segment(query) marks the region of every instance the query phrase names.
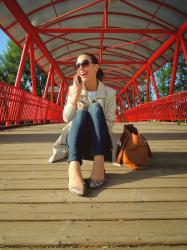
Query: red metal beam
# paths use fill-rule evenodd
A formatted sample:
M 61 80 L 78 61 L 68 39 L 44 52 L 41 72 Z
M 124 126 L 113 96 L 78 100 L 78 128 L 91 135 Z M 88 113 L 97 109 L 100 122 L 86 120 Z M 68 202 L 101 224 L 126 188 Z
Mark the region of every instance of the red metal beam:
M 63 85 L 63 80 L 60 85 L 60 87 L 58 95 L 56 102 L 57 105 L 62 105 L 61 101 L 62 103 L 62 99 Z
M 185 13 L 185 9 L 183 12 L 181 9 L 177 8 L 172 5 L 165 3 L 162 1 L 162 2 L 159 0 L 150 0 L 150 1 L 155 3 L 160 4 L 166 8 L 170 9 L 178 14 L 182 15 L 186 18 L 187 18 L 187 14 Z
M 27 34 L 26 38 L 22 53 L 19 66 L 16 78 L 15 85 L 16 88 L 20 88 L 21 83 L 21 79 L 23 71 L 25 64 L 26 58 L 28 54 L 29 42 L 29 37 Z
M 71 11 L 67 12 L 66 13 L 55 18 L 50 20 L 43 24 L 39 25 L 40 28 L 49 27 L 47 26 L 53 25 L 57 23 L 62 21 L 62 19 L 68 16 L 80 11 L 90 7 L 103 1 L 104 0 L 98 0 L 94 2 L 89 4 L 84 5 L 78 8 Z
M 2 112 L 0 112 L 0 122 L 1 124 L 5 122 L 9 125 L 12 123 L 19 124 L 19 122 L 23 121 L 24 123 L 27 121 L 39 122 L 43 123 L 47 120 L 51 120 L 53 122 L 58 122 L 62 123 L 63 122 L 62 117 L 62 107 L 45 100 L 42 100 L 40 96 L 35 96 L 27 91 L 22 89 L 18 89 L 8 84 L 0 82 L 0 89 L 1 89 L 4 96 L 0 94 L 0 103 L 4 103 Z M 9 110 L 8 106 L 6 106 L 6 104 L 10 104 L 11 102 L 13 107 L 12 111 Z M 6 98 L 4 98 L 5 95 Z
M 103 22 L 103 28 L 106 29 L 107 29 L 108 25 L 108 0 L 104 0 L 105 4 L 104 7 Z M 101 33 L 100 36 L 100 46 L 99 59 L 100 61 L 104 60 L 102 59 L 103 49 L 103 45 L 104 33 Z
M 160 48 L 148 59 L 147 64 L 144 64 L 136 73 L 132 78 L 124 87 L 118 94 L 117 99 L 118 97 L 118 96 L 125 92 L 128 87 L 132 84 L 133 80 L 140 76 L 146 69 L 147 67 L 148 66 L 155 62 L 155 60 L 165 52 L 175 41 L 177 37 L 177 36 L 181 36 L 186 30 L 187 32 L 187 21 L 185 21 L 179 28 L 177 34 L 173 35 L 167 40 L 166 40 Z
M 51 98 L 50 100 L 53 104 L 54 102 L 54 69 L 52 66 L 51 73 Z
M 125 0 L 119 0 L 123 3 L 124 3 L 129 6 L 133 8 L 137 13 L 137 11 L 142 13 L 147 16 L 151 16 L 150 17 L 151 22 L 153 19 L 159 21 L 159 23 L 161 23 L 168 26 L 172 27 L 173 29 L 177 29 L 177 27 L 172 24 L 174 23 L 170 23 L 163 19 L 162 19 L 155 15 L 153 16 L 150 12 L 146 11 L 145 10 L 140 8 L 136 5 L 133 5 L 132 3 Z M 160 3 L 157 4 L 160 5 Z
M 142 39 L 136 40 L 137 41 L 132 40 L 134 41 L 130 41 L 120 44 L 113 46 L 109 46 L 111 47 L 104 49 L 107 51 L 109 51 L 113 49 L 117 49 L 121 47 L 126 47 L 126 46 L 138 44 L 140 47 L 141 45 L 139 44 L 142 42 L 148 41 L 151 40 L 156 40 L 158 43 L 158 38 L 162 38 L 166 36 L 164 35 L 160 35 L 158 36 L 150 37 Z M 150 49 L 143 46 L 142 46 L 145 50 L 146 49 L 150 50 Z
M 36 32 L 44 34 L 51 33 L 67 33 L 65 34 L 72 33 L 115 33 L 122 33 L 145 34 L 163 34 L 168 35 L 175 34 L 176 32 L 176 30 L 166 29 L 137 29 L 119 28 L 69 28 L 63 27 L 65 28 L 45 28 L 47 29 L 35 28 L 35 30 Z
M 61 3 L 69 0 L 53 0 L 51 4 L 51 2 L 47 4 L 45 4 L 39 7 L 34 9 L 31 11 L 27 13 L 27 17 L 31 16 L 37 13 L 38 12 L 42 11 L 47 8 L 54 4 Z M 16 26 L 17 21 L 15 21 L 12 23 L 8 26 L 7 25 L 7 29 L 8 29 L 14 26 L 15 24 Z
M 147 72 L 146 86 L 146 102 L 148 102 L 150 97 L 150 74 L 149 69 L 148 67 Z
M 127 60 L 126 55 L 124 55 L 117 53 L 119 54 L 115 55 L 123 59 L 124 60 L 126 60 L 126 58 Z M 133 71 L 133 69 L 137 70 L 137 67 L 133 67 L 129 65 L 126 65 L 125 68 L 127 71 L 127 68 L 131 68 Z M 76 50 L 72 51 L 71 52 L 71 53 L 74 52 L 74 53 L 79 51 L 79 49 Z M 106 57 L 108 55 L 110 56 L 114 54 L 107 54 L 105 52 Z M 137 59 L 135 58 L 127 58 L 130 59 L 132 61 L 133 59 Z M 67 62 L 69 58 L 66 58 Z M 138 53 L 135 54 L 140 55 Z M 114 64 L 113 62 L 111 65 Z M 45 66 L 44 64 L 43 66 Z M 83 50 L 82 51 L 83 53 Z M 93 54 L 93 51 L 92 52 Z
M 146 26 L 143 28 L 148 29 L 149 29 L 150 24 L 153 24 L 154 26 L 155 22 L 156 21 L 152 21 L 156 19 L 153 18 L 155 17 L 157 12 L 159 11 L 160 7 L 160 5 L 158 5 L 156 9 L 156 12 L 155 10 L 153 14 L 151 11 L 151 17 L 148 22 Z M 164 27 L 163 27 L 163 24 L 158 23 L 159 26 L 162 26 L 163 29 L 165 26 L 166 29 L 168 29 L 168 27 L 164 25 Z M 132 53 L 134 53 L 134 51 L 135 51 L 137 46 L 134 46 Z M 142 34 L 140 39 L 142 39 L 143 35 Z
M 111 83 L 110 82 L 107 86 L 111 87 L 117 91 L 119 90 L 120 86 L 115 85 Z
M 124 114 L 124 118 L 125 122 L 135 122 L 149 120 L 153 120 L 164 121 L 169 120 L 173 121 L 180 120 L 186 120 L 187 118 L 187 111 L 186 107 L 187 91 L 183 91 L 183 92 L 178 93 L 161 98 L 159 100 L 146 103 L 143 104 L 131 109 L 126 111 Z
M 123 111 L 127 109 L 126 108 L 123 102 L 123 99 L 121 97 L 119 100 L 121 108 Z
M 145 21 L 150 23 L 150 17 L 149 19 L 144 17 L 144 16 L 130 14 L 128 13 L 110 12 L 108 13 L 111 15 L 118 15 L 127 17 L 135 19 L 137 19 L 137 22 L 139 22 L 139 18 L 141 21 L 141 19 Z M 59 21 L 63 22 L 61 21 L 66 21 L 66 22 L 70 20 L 71 19 L 78 19 L 82 17 L 85 17 L 93 15 L 97 16 L 95 17 L 96 19 L 98 15 L 103 15 L 103 12 L 90 12 L 85 14 L 83 13 L 82 13 L 78 15 L 73 15 L 67 18 L 65 18 L 62 20 Z M 163 25 L 163 22 L 158 21 L 160 22 L 153 21 L 157 18 L 151 14 L 151 23 L 157 25 L 155 26 L 159 26 L 160 28 L 168 30 L 168 26 L 167 25 Z M 58 1 L 54 1 L 52 3 L 54 9 L 54 4 Z M 12 24 L 9 26 L 7 26 L 7 29 L 9 29 L 9 28 Z M 174 26 L 175 27 L 171 26 L 175 29 L 173 30 L 176 30 L 176 27 Z M 39 8 L 38 8 L 39 11 L 41 9 Z M 14 21 L 14 25 L 16 24 Z M 113 28 L 115 27 L 111 27 L 109 28 Z M 36 11 L 37 12 L 37 8 Z M 40 27 L 39 25 L 38 27 Z M 93 26 L 92 28 L 94 28 Z M 35 11 L 34 12 L 35 14 Z
M 182 49 L 184 55 L 186 66 L 187 64 L 187 49 L 183 35 L 181 35 L 180 38 Z
M 114 81 L 112 80 L 117 81 L 122 81 L 131 79 L 128 77 L 124 77 L 116 76 L 114 77 L 104 77 L 104 81 Z M 72 77 L 68 77 L 65 79 L 69 80 L 73 80 L 73 78 L 74 74 Z
M 66 61 L 74 59 L 74 57 L 70 57 L 66 58 L 65 57 L 65 55 L 68 53 L 64 54 L 56 58 L 56 60 L 60 57 L 62 57 L 66 59 L 64 60 Z M 110 54 L 112 55 L 116 55 L 121 57 L 122 54 L 116 53 L 115 51 L 115 54 Z M 132 51 L 126 49 L 121 49 L 122 51 L 125 50 L 125 52 L 129 52 L 128 53 Z M 150 51 L 152 54 L 154 51 L 147 48 L 144 49 L 146 49 Z M 136 54 L 137 54 L 138 58 L 139 56 L 144 57 L 138 53 L 133 53 Z M 76 53 L 76 52 L 80 50 L 75 50 L 70 52 Z M 94 53 L 94 54 L 98 52 L 98 50 L 94 51 L 91 52 Z M 130 60 L 133 60 L 132 56 L 131 58 L 128 56 Z M 162 58 L 166 61 L 166 60 L 163 56 Z M 118 40 L 120 39 L 116 39 L 114 40 Z M 143 48 L 145 47 L 141 46 Z M 104 50 L 107 51 L 107 49 Z M 88 48 L 83 48 L 86 49 Z M 126 54 L 125 56 L 127 57 Z M 96 38 L 95 40 L 97 40 Z M 134 59 L 136 59 L 135 57 Z M 155 64 L 156 66 L 156 63 Z
M 25 45 L 25 38 L 18 41 L 12 36 L 10 32 L 8 32 L 7 28 L 5 29 L 0 23 L 0 28 L 6 33 L 8 37 L 10 37 L 11 40 L 14 41 L 15 44 L 23 50 L 22 45 L 23 41 Z M 48 75 L 48 71 L 47 73 L 46 70 L 42 67 L 44 66 L 42 66 L 38 63 L 37 63 L 38 59 L 34 61 L 36 62 L 34 63 L 39 64 L 38 65 L 46 74 L 47 75 Z M 16 21 L 15 23 L 17 23 Z M 42 57 L 44 57 L 43 55 Z
M 149 69 L 152 80 L 154 90 L 156 98 L 156 100 L 159 99 L 159 95 L 158 90 L 156 84 L 155 78 L 153 73 L 151 65 L 150 65 Z
M 161 44 L 161 41 L 160 43 L 159 38 L 161 38 L 165 36 L 166 35 L 162 35 L 151 37 L 147 35 L 149 37 L 147 38 L 135 41 L 126 41 L 122 39 L 120 39 L 114 38 L 116 39 L 107 38 L 107 42 L 109 40 L 121 41 L 125 41 L 126 42 L 115 46 L 112 46 L 105 48 L 105 51 L 112 51 L 112 49 L 120 49 L 120 47 L 124 47 L 129 45 L 136 44 L 142 48 L 151 52 L 152 53 L 155 51 L 151 49 L 139 44 L 142 42 L 144 42 L 150 40 L 154 40 L 159 43 Z M 63 36 L 61 35 L 56 36 L 52 34 L 49 34 L 47 35 L 52 37 L 52 38 L 48 40 L 46 40 L 44 44 L 46 44 L 49 42 L 50 42 L 55 39 L 61 39 L 69 42 L 57 47 L 50 51 L 50 53 L 51 53 L 66 46 L 70 45 L 74 43 L 86 46 L 88 48 L 92 48 L 96 49 L 94 48 L 96 47 L 89 44 L 81 42 L 84 41 L 93 40 L 92 38 L 75 41 L 65 38 L 61 37 Z M 38 58 L 37 61 L 39 60 L 44 56 L 42 56 Z M 98 50 L 97 50 L 93 52 L 97 54 L 98 52 Z M 166 62 L 166 60 L 163 56 L 163 60 L 165 60 Z M 21 43 L 22 41 L 23 40 L 18 41 Z M 94 40 L 96 40 L 95 38 Z
M 61 106 L 64 104 L 62 103 L 65 103 L 67 92 L 69 88 L 69 85 L 68 85 L 62 81 L 60 87 L 56 103 L 57 104 Z
M 9 10 L 16 19 L 21 25 L 27 33 L 31 35 L 32 38 L 35 43 L 45 56 L 49 62 L 51 64 L 52 64 L 55 70 L 59 76 L 63 79 L 64 79 L 64 75 L 56 64 L 52 57 L 45 46 L 44 45 L 41 39 L 37 33 L 27 17 L 19 5 L 16 0 L 11 0 L 7 1 L 3 0 L 4 3 Z
M 174 56 L 173 62 L 172 73 L 170 85 L 170 88 L 169 95 L 173 94 L 174 87 L 176 76 L 177 67 L 179 54 L 180 47 L 179 38 L 176 40 L 176 46 Z
M 132 100 L 133 106 L 134 108 L 136 105 L 136 99 L 135 86 L 135 81 L 133 81 L 132 90 L 132 96 L 133 102 Z
M 32 40 L 30 40 L 30 61 L 31 75 L 32 89 L 32 93 L 35 95 L 37 95 L 36 81 L 35 66 L 35 61 L 34 52 L 34 48 Z
M 164 25 L 166 24 L 162 22 L 162 24 L 160 21 L 158 22 L 154 20 L 154 17 L 151 13 L 151 19 L 144 16 L 137 15 L 131 14 L 125 12 L 121 13 L 117 12 L 109 12 L 110 15 L 118 15 L 127 17 L 135 19 L 137 19 L 137 23 L 139 20 L 143 20 L 150 23 L 150 20 L 152 24 L 154 24 L 159 27 L 163 29 L 169 30 L 168 29 L 168 25 Z M 66 21 L 66 22 L 73 19 L 78 19 L 82 17 L 85 17 L 93 15 L 94 15 L 96 19 L 98 15 L 103 15 L 103 12 L 99 11 L 101 12 L 93 12 L 83 13 L 76 15 L 72 15 L 68 17 L 63 18 L 63 19 L 61 18 L 60 22 Z M 111 27 L 109 28 L 113 28 L 115 27 Z M 40 27 L 39 25 L 38 28 Z M 94 28 L 93 26 L 92 28 Z M 174 29 L 175 31 L 175 28 Z
M 44 92 L 43 97 L 43 99 L 47 99 L 48 90 L 51 79 L 52 66 L 51 65 L 49 70 L 47 79 Z
M 139 104 L 141 104 L 140 91 L 138 89 L 136 81 L 134 81 L 135 88 L 135 92 L 136 92 L 138 98 Z
M 135 52 L 134 55 L 134 57 L 130 57 L 126 54 L 113 52 L 109 53 L 106 53 L 105 51 L 105 56 L 114 56 L 118 57 L 118 60 L 119 60 L 120 57 L 123 61 L 125 60 L 129 62 L 130 61 L 136 62 L 137 61 L 137 57 L 136 59 L 135 55 L 139 56 L 138 57 L 138 58 L 142 57 L 142 59 L 143 60 L 138 60 L 138 64 L 142 62 L 143 61 L 145 64 L 146 60 L 146 56 L 145 58 L 142 54 Z M 57 62 L 59 58 L 63 58 L 63 62 L 66 61 L 71 61 L 72 59 L 72 57 L 64 57 L 70 52 L 68 52 L 66 53 L 55 58 L 55 59 Z M 76 49 L 76 50 L 71 51 L 71 53 L 75 53 L 79 52 L 80 54 L 80 49 Z M 129 53 L 132 51 L 125 49 L 121 49 L 121 51 L 125 51 L 126 53 L 130 52 Z M 84 51 L 87 52 L 88 50 L 88 48 L 82 48 L 81 51 L 84 52 Z M 92 54 L 96 54 L 96 55 L 98 54 L 94 51 L 92 51 Z M 112 64 L 116 64 L 115 63 L 116 62 L 118 62 L 118 61 L 113 61 L 114 63 L 110 63 Z M 74 58 L 73 56 L 73 60 L 75 60 Z M 100 61 L 99 63 L 101 63 Z M 116 63 L 117 65 L 118 63 Z
M 129 93 L 125 92 L 125 96 L 128 104 L 129 109 L 131 106 L 131 105 L 128 94 Z
M 51 53 L 66 46 L 70 45 L 75 42 L 76 43 L 87 46 L 83 49 L 90 48 L 95 48 L 95 47 L 89 44 L 86 44 L 81 42 L 79 42 L 83 40 L 75 41 L 74 41 L 67 39 L 64 39 L 69 41 L 69 42 L 59 46 L 50 51 L 50 53 Z M 127 42 L 122 44 L 120 44 L 118 49 L 120 49 L 120 47 L 124 45 L 125 46 L 129 44 L 135 44 L 145 40 L 153 39 L 158 42 L 158 38 L 163 37 L 163 35 L 152 38 L 154 37 L 143 39 L 140 41 L 131 42 Z M 138 46 L 151 52 L 152 54 L 154 51 L 139 44 L 138 45 Z M 53 39 L 57 38 L 62 39 L 61 36 L 55 36 L 50 34 L 49 36 L 53 36 Z M 69 57 L 64 60 L 65 61 L 69 61 L 73 59 L 75 57 Z M 109 40 L 124 41 L 121 39 L 112 39 L 108 38 L 107 40 Z M 105 48 L 105 51 L 109 51 L 112 50 L 113 47 L 109 47 L 111 48 Z M 96 50 L 93 52 L 91 53 L 97 54 L 98 52 L 98 50 Z M 90 40 L 98 40 L 96 39 L 92 39 L 88 38 L 90 39 L 86 39 L 83 41 Z M 50 41 L 51 41 L 51 39 L 43 43 L 45 44 Z M 42 56 L 38 58 L 37 61 L 38 61 L 44 56 Z M 61 57 L 62 56 L 64 59 L 65 55 L 66 54 L 64 54 L 59 57 Z M 163 60 L 167 61 L 166 60 L 163 56 Z M 131 60 L 134 58 L 128 58 Z M 128 53 L 131 51 L 127 50 Z M 116 49 L 118 46 L 117 44 Z M 137 54 L 138 56 L 140 55 L 138 54 Z M 77 51 L 72 51 L 75 52 Z M 117 56 L 116 52 L 115 53 Z M 126 49 L 125 50 L 126 52 Z
M 100 61 L 99 63 L 103 65 L 121 65 L 119 64 L 124 65 L 140 65 L 145 64 L 145 61 L 139 60 L 135 61 Z M 57 65 L 74 65 L 75 63 L 75 61 L 56 61 Z

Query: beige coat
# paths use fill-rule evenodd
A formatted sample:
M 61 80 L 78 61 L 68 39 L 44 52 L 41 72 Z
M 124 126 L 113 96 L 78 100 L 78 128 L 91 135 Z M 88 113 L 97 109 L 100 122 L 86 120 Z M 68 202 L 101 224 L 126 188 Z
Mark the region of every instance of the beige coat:
M 57 140 L 53 146 L 53 154 L 50 158 L 49 161 L 50 163 L 63 159 L 68 156 L 68 151 L 66 147 L 66 141 L 69 130 L 71 126 L 71 122 L 75 116 L 76 114 L 76 110 L 81 108 L 82 109 L 86 109 L 92 102 L 88 96 L 86 95 L 86 91 L 82 89 L 79 100 L 77 104 L 77 108 L 71 103 L 71 99 L 74 91 L 73 86 L 70 86 L 67 98 L 67 101 L 63 111 L 63 118 L 66 123 L 65 127 L 63 127 L 61 135 Z M 116 99 L 116 93 L 113 89 L 106 86 L 101 82 L 99 80 L 99 84 L 96 93 L 96 98 L 95 102 L 98 102 L 102 106 L 105 116 L 109 131 L 111 134 L 111 129 L 115 122 Z

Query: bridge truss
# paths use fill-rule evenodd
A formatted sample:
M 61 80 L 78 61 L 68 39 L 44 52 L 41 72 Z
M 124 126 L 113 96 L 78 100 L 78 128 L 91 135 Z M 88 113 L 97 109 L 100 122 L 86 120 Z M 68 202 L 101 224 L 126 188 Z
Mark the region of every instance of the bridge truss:
M 62 111 L 68 88 L 75 73 L 74 66 L 77 55 L 83 52 L 93 53 L 98 57 L 100 65 L 105 73 L 104 83 L 117 91 L 117 108 L 116 112 L 117 120 L 133 121 L 152 120 L 187 120 L 187 91 L 175 93 L 175 84 L 179 54 L 183 54 L 187 66 L 187 0 L 164 0 L 109 0 L 48 0 L 44 1 L 40 0 L 0 0 L 0 27 L 22 50 L 22 54 L 14 88 L 4 83 L 0 83 L 0 124 L 18 123 L 28 121 L 35 123 L 48 121 L 55 122 L 62 122 Z M 158 83 L 154 73 L 168 62 L 172 62 L 172 70 L 169 94 L 162 98 L 157 87 Z M 32 94 L 20 88 L 26 57 L 30 57 L 30 67 L 32 83 Z M 48 75 L 43 98 L 37 96 L 37 86 L 35 69 L 36 63 Z M 154 100 L 150 101 L 150 88 L 154 90 Z M 58 86 L 58 94 L 55 98 L 54 87 Z M 50 99 L 48 94 L 50 88 Z M 142 96 L 145 96 L 144 102 Z

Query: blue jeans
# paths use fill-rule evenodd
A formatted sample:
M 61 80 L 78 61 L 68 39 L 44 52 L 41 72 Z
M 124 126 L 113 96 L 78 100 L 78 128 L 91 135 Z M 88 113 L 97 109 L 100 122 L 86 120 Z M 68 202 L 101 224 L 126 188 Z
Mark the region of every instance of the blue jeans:
M 82 165 L 82 160 L 84 156 L 85 146 L 87 142 L 91 143 L 92 145 L 93 156 L 100 155 L 105 155 L 106 149 L 108 145 L 108 138 L 109 134 L 108 132 L 108 128 L 102 107 L 99 103 L 93 103 L 89 105 L 88 110 L 80 110 L 82 109 L 77 110 L 76 115 L 72 122 L 67 141 L 68 143 L 69 151 L 68 162 L 73 161 L 79 161 Z

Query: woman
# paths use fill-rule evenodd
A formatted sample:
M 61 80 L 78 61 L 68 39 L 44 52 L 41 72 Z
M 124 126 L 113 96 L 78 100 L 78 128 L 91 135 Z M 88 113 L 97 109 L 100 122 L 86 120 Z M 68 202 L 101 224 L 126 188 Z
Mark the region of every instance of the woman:
M 63 113 L 63 118 L 66 123 L 72 121 L 67 140 L 69 152 L 68 158 L 69 166 L 69 191 L 77 195 L 82 196 L 86 194 L 86 186 L 82 176 L 80 167 L 84 158 L 86 143 L 89 138 L 91 138 L 92 149 L 93 153 L 93 168 L 89 184 L 90 188 L 96 188 L 104 185 L 105 181 L 104 160 L 106 149 L 108 145 L 108 136 L 109 138 L 108 128 L 111 128 L 115 121 L 115 91 L 112 89 L 103 85 L 101 81 L 104 75 L 99 66 L 97 58 L 91 54 L 85 53 L 78 56 L 75 68 L 76 68 L 76 73 L 72 86 L 70 86 L 66 104 Z

